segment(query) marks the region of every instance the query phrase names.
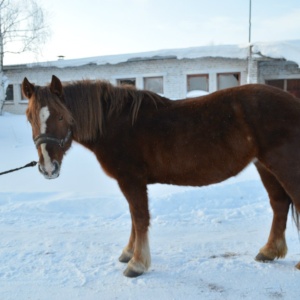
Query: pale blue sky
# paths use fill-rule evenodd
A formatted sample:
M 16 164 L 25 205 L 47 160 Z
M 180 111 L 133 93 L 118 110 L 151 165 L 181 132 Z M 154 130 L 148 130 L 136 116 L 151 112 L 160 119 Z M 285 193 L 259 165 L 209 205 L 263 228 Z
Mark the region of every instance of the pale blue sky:
M 27 54 L 5 57 L 5 64 L 24 63 L 36 61 L 43 61 L 56 60 L 58 55 L 64 55 L 66 59 L 116 54 L 122 54 L 172 48 L 182 48 L 214 44 L 244 44 L 248 42 L 249 17 L 249 0 L 50 0 L 39 0 L 42 5 L 48 13 L 48 20 L 52 33 L 50 38 L 43 48 L 41 54 L 37 57 Z M 293 39 L 300 39 L 300 0 L 252 0 L 252 41 L 271 41 Z

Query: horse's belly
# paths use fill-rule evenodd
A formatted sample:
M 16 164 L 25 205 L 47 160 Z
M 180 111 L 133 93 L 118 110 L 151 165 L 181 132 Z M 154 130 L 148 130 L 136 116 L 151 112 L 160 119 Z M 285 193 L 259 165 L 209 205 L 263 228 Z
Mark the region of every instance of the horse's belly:
M 248 160 L 241 164 L 226 163 L 221 165 L 202 166 L 196 163 L 191 167 L 188 168 L 186 165 L 179 164 L 178 166 L 169 166 L 169 168 L 164 168 L 155 174 L 152 174 L 149 178 L 150 183 L 161 183 L 177 185 L 190 186 L 202 186 L 221 182 L 233 176 L 235 176 L 245 168 L 250 162 Z
M 212 150 L 201 155 L 179 155 L 172 155 L 156 161 L 155 157 L 152 157 L 151 164 L 149 168 L 149 182 L 154 183 L 162 183 L 178 185 L 183 185 L 198 186 L 207 185 L 220 182 L 238 174 L 255 158 L 255 152 L 252 147 L 242 148 L 237 151 L 226 151 L 225 149 L 221 149 L 221 151 Z
M 144 158 L 148 167 L 150 177 L 153 182 L 181 185 L 201 186 L 220 182 L 238 174 L 257 156 L 257 148 L 254 140 L 246 131 L 241 129 L 242 126 L 233 126 L 220 136 L 209 134 L 204 134 L 195 129 L 193 133 L 189 135 L 188 132 L 176 139 L 176 143 L 172 143 L 170 137 L 166 137 L 165 141 L 161 140 L 156 143 L 156 147 L 150 148 L 145 153 Z

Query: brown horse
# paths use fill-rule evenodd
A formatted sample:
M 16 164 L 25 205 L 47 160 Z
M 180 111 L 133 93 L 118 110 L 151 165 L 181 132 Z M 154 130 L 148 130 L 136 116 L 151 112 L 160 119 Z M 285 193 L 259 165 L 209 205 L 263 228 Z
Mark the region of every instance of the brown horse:
M 256 257 L 257 261 L 268 261 L 284 257 L 287 252 L 285 232 L 289 207 L 292 206 L 294 219 L 299 230 L 300 194 L 300 100 L 285 92 L 265 85 L 247 85 L 219 91 L 203 97 L 185 100 L 172 101 L 150 92 L 126 87 L 114 87 L 109 83 L 101 81 L 79 81 L 63 86 L 58 78 L 53 76 L 50 85 L 46 87 L 34 86 L 25 78 L 22 85 L 23 92 L 29 100 L 27 116 L 32 126 L 33 136 L 39 155 L 39 170 L 48 179 L 55 178 L 59 175 L 62 158 L 74 140 L 88 148 L 94 153 L 105 172 L 117 181 L 121 190 L 128 201 L 132 220 L 132 229 L 128 243 L 118 260 L 129 263 L 124 273 L 128 277 L 138 277 L 150 267 L 150 253 L 148 239 L 148 230 L 150 219 L 148 207 L 147 184 L 158 183 L 180 185 L 201 186 L 219 182 L 237 174 L 251 162 L 255 163 L 264 185 L 268 192 L 274 215 L 269 240 Z

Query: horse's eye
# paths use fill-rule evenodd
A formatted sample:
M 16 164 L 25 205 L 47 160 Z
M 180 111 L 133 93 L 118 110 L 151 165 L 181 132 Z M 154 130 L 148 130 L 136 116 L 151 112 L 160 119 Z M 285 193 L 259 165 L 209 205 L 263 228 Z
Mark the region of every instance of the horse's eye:
M 63 120 L 63 116 L 61 116 L 63 115 L 59 116 L 58 120 L 61 121 Z

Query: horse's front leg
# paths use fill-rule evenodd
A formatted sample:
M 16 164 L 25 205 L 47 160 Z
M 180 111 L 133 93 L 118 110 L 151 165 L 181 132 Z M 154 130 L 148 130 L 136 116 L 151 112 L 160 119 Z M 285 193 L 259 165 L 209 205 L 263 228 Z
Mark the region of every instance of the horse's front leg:
M 135 229 L 133 219 L 132 221 L 132 225 L 131 232 L 128 244 L 127 245 L 123 250 L 121 256 L 119 257 L 119 261 L 123 263 L 128 263 L 131 259 L 133 257 L 135 241 Z
M 151 258 L 148 237 L 148 229 L 150 222 L 150 216 L 148 208 L 148 201 L 146 184 L 143 184 L 134 180 L 129 180 L 127 177 L 126 180 L 119 180 L 119 185 L 129 204 L 132 221 L 132 230 L 128 245 L 125 248 L 120 258 L 124 262 L 130 258 L 128 265 L 124 273 L 125 276 L 130 277 L 136 277 L 141 275 L 150 268 Z

